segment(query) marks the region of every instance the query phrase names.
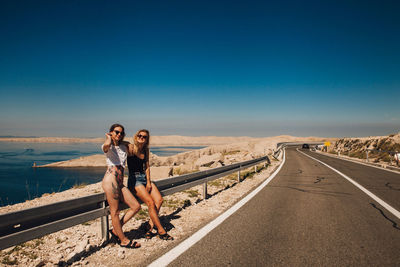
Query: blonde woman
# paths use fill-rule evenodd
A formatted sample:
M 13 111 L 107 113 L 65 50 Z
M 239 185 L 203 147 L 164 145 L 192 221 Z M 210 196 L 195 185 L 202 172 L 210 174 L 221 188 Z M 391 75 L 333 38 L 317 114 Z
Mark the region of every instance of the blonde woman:
M 144 129 L 140 130 L 134 135 L 133 140 L 134 144 L 130 144 L 129 149 L 129 155 L 127 159 L 129 173 L 128 184 L 128 188 L 147 205 L 150 218 L 148 230 L 144 236 L 148 239 L 152 238 L 154 225 L 157 229 L 159 238 L 165 240 L 173 240 L 173 237 L 170 236 L 162 226 L 159 219 L 158 214 L 163 201 L 163 199 L 158 189 L 155 184 L 151 182 L 150 174 L 149 153 L 150 134 L 148 130 Z
M 113 229 L 109 231 L 114 239 L 119 243 L 121 247 L 132 248 L 138 248 L 141 246 L 138 242 L 128 239 L 123 232 L 122 229 L 123 224 L 125 223 L 140 210 L 141 206 L 128 188 L 123 185 L 124 172 L 128 151 L 128 142 L 124 142 L 123 139 L 125 135 L 124 127 L 119 124 L 113 124 L 107 134 L 106 132 L 106 139 L 102 147 L 102 149 L 106 156 L 106 160 L 108 168 L 102 182 L 102 186 L 105 193 L 107 201 L 109 205 Z M 120 212 L 119 205 L 120 201 L 125 203 L 130 207 L 129 216 L 125 216 L 120 220 L 119 216 Z

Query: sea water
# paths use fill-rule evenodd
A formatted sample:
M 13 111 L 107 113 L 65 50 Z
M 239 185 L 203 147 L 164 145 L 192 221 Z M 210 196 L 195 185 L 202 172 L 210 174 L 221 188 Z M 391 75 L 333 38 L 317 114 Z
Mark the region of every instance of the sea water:
M 14 204 L 38 197 L 45 193 L 59 192 L 70 188 L 76 185 L 96 183 L 102 180 L 105 171 L 105 167 L 88 167 L 66 168 L 32 168 L 33 164 L 41 165 L 61 161 L 102 153 L 101 148 L 101 144 L 93 143 L 75 143 L 71 144 L 45 143 L 0 142 L 0 206 L 2 206 Z M 199 146 L 184 147 L 178 146 L 167 146 L 163 147 L 152 147 L 151 152 L 159 156 L 168 156 L 183 152 L 203 148 Z

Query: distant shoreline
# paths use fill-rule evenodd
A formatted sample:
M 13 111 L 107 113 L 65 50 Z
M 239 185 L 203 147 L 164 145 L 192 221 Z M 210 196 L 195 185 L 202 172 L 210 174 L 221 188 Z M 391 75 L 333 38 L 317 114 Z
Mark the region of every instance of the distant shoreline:
M 151 136 L 150 142 L 152 146 L 206 146 L 213 145 L 226 144 L 244 141 L 255 140 L 259 140 L 262 138 L 242 137 L 231 137 L 203 136 L 199 137 L 181 136 L 174 135 L 172 136 Z M 0 142 L 10 142 L 33 143 L 96 143 L 100 144 L 104 142 L 105 138 L 84 138 L 62 137 L 0 137 Z M 129 142 L 133 142 L 132 137 L 126 137 L 125 140 Z
M 100 143 L 104 141 L 104 139 L 100 138 L 79 138 L 57 137 L 0 137 L 0 142 L 20 142 L 41 143 Z

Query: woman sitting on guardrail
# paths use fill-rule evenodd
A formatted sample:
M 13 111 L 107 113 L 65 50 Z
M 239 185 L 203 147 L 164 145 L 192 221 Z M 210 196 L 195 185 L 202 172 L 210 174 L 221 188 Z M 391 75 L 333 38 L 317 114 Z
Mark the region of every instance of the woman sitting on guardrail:
M 123 125 L 118 124 L 113 124 L 107 134 L 106 132 L 106 139 L 102 147 L 102 149 L 106 156 L 107 165 L 108 167 L 102 182 L 102 186 L 105 193 L 110 210 L 110 214 L 112 222 L 113 228 L 110 232 L 113 238 L 117 240 L 121 247 L 132 248 L 139 248 L 140 244 L 129 239 L 125 236 L 122 229 L 122 225 L 140 210 L 141 206 L 128 188 L 125 187 L 123 183 L 124 174 L 124 170 L 127 158 L 128 150 L 128 142 L 123 141 L 125 134 Z M 124 202 L 130 207 L 129 216 L 124 216 L 120 221 L 119 214 L 120 214 L 119 205 L 120 200 Z
M 149 149 L 150 134 L 148 130 L 142 129 L 135 134 L 133 138 L 134 143 L 129 145 L 129 154 L 127 159 L 129 172 L 128 187 L 131 191 L 147 205 L 150 219 L 145 237 L 148 239 L 152 238 L 157 232 L 153 233 L 154 226 L 157 228 L 159 237 L 164 240 L 173 240 L 173 236 L 172 238 L 161 225 L 158 214 L 162 204 L 163 199 L 156 185 L 152 183 L 150 178 Z

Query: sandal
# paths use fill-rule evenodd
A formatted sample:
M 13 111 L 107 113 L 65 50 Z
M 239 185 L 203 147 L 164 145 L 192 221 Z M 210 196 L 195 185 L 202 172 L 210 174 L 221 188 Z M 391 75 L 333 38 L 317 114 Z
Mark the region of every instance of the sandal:
M 141 246 L 138 242 L 134 241 L 133 243 L 133 240 L 129 240 L 131 241 L 126 245 L 122 245 L 120 244 L 121 247 L 133 249 L 140 248 Z
M 113 231 L 113 229 L 111 229 L 110 231 L 109 229 L 109 233 L 111 234 L 110 242 L 114 241 L 119 244 L 121 242 L 119 238 Z
M 162 234 L 158 234 L 160 239 L 165 240 L 171 240 L 171 241 L 175 239 L 171 236 L 166 232 L 167 233 Z
M 150 231 L 146 232 L 144 236 L 145 236 L 146 239 L 150 239 L 154 236 L 152 232 L 151 233 L 151 229 Z
M 145 237 L 146 239 L 150 239 L 156 235 L 157 235 L 157 231 L 156 233 L 155 229 L 151 229 L 149 230 L 145 233 Z

